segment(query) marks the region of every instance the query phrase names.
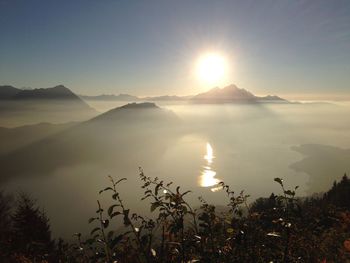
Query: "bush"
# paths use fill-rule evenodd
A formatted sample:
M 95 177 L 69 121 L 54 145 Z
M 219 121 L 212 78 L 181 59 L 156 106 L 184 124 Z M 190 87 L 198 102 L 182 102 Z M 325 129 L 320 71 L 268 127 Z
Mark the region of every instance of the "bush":
M 100 194 L 110 194 L 114 203 L 105 212 L 99 201 L 95 217 L 89 218 L 89 223 L 95 225 L 88 240 L 82 241 L 79 233 L 77 237 L 77 246 L 71 248 L 76 259 L 85 262 L 246 262 L 320 262 L 326 260 L 330 262 L 344 262 L 350 258 L 346 242 L 350 236 L 350 213 L 328 201 L 331 193 L 341 191 L 332 189 L 322 198 L 311 198 L 303 200 L 296 198 L 297 186 L 293 189 L 285 189 L 282 178 L 274 178 L 281 188 L 281 195 L 272 194 L 269 198 L 259 198 L 249 207 L 246 200 L 250 197 L 242 192 L 237 195 L 224 182 L 219 183 L 228 198 L 226 211 L 222 213 L 216 212 L 216 207 L 208 203 L 201 197 L 201 207 L 195 209 L 185 200 L 190 191 L 181 191 L 180 186 L 172 187 L 172 182 L 167 183 L 157 178 L 146 177 L 140 169 L 140 179 L 143 183 L 142 187 L 145 191 L 142 200 L 149 200 L 151 210 L 155 215 L 153 220 L 132 212 L 125 205 L 117 189 L 126 179 L 115 180 L 110 176 L 110 186 L 100 191 Z M 116 232 L 110 229 L 110 221 L 121 217 L 124 227 L 124 232 Z M 341 184 L 349 184 L 348 180 Z M 348 189 L 342 185 L 341 189 Z
M 0 211 L 2 218 L 1 226 L 9 226 L 8 239 L 0 239 L 9 246 L 3 246 L 2 257 L 8 262 L 135 262 L 143 263 L 180 262 L 314 262 L 347 262 L 350 258 L 350 233 L 349 190 L 350 182 L 345 175 L 340 183 L 335 183 L 331 190 L 318 198 L 296 198 L 297 187 L 287 190 L 282 179 L 277 177 L 273 180 L 281 186 L 281 194 L 272 194 L 267 198 L 260 198 L 248 206 L 248 196 L 243 192 L 236 194 L 222 181 L 220 185 L 227 195 L 226 208 L 219 212 L 218 207 L 199 197 L 201 207 L 194 208 L 185 199 L 190 192 L 156 178 L 147 177 L 140 168 L 140 177 L 144 194 L 141 199 L 147 201 L 154 216 L 150 218 L 132 212 L 125 204 L 118 190 L 121 184 L 125 183 L 125 178 L 116 180 L 109 176 L 110 185 L 99 192 L 99 194 L 109 194 L 114 203 L 105 210 L 102 204 L 98 200 L 96 214 L 87 221 L 93 226 L 88 238 L 84 239 L 80 233 L 75 233 L 76 243 L 69 244 L 60 239 L 55 247 L 51 238 L 48 220 L 45 214 L 38 209 L 33 201 L 27 195 L 20 195 L 16 210 L 12 216 L 9 206 L 3 201 L 7 198 L 1 193 L 0 198 Z M 115 223 L 123 224 L 122 230 L 115 231 Z

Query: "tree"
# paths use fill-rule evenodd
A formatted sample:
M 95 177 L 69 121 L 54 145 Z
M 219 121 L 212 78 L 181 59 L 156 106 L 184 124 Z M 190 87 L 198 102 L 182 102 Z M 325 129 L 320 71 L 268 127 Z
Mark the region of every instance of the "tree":
M 21 193 L 18 198 L 16 211 L 14 213 L 12 217 L 13 225 L 13 251 L 24 255 L 31 258 L 44 258 L 53 251 L 54 243 L 51 239 L 51 234 L 49 221 L 44 211 L 40 211 L 33 200 L 28 195 Z
M 1 190 L 0 192 L 0 257 L 4 257 L 8 253 L 10 244 L 11 230 L 11 218 L 10 214 L 11 210 L 12 202 L 13 201 L 12 196 L 4 194 Z

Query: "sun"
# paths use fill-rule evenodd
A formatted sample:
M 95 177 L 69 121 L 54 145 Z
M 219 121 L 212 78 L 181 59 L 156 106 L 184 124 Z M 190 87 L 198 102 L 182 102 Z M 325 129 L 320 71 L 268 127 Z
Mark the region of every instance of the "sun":
M 196 68 L 196 72 L 198 79 L 206 84 L 211 85 L 216 85 L 220 83 L 224 78 L 227 70 L 227 63 L 225 57 L 217 53 L 207 53 L 203 55 L 198 59 Z

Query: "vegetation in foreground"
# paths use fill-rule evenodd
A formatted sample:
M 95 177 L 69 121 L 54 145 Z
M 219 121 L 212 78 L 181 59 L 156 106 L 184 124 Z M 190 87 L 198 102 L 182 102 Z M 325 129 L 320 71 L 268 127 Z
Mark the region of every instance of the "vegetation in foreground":
M 249 196 L 243 192 L 236 194 L 223 181 L 220 185 L 227 195 L 227 208 L 222 211 L 202 198 L 200 208 L 195 209 L 185 200 L 190 191 L 181 191 L 180 187 L 173 187 L 172 182 L 167 183 L 157 178 L 147 177 L 140 169 L 140 178 L 144 192 L 143 200 L 148 200 L 154 218 L 148 218 L 130 211 L 117 190 L 126 179 L 115 180 L 110 176 L 110 185 L 99 192 L 111 196 L 114 204 L 105 209 L 98 200 L 96 214 L 87 221 L 93 226 L 89 238 L 85 239 L 79 232 L 75 234 L 76 244 L 68 244 L 62 240 L 52 241 L 48 219 L 43 211 L 39 210 L 33 201 L 25 194 L 19 194 L 16 208 L 12 211 L 10 197 L 0 193 L 0 262 L 143 262 L 147 263 L 170 262 L 350 262 L 350 181 L 346 175 L 327 192 L 323 196 L 306 198 L 296 198 L 297 187 L 286 190 L 281 177 L 273 180 L 281 186 L 281 194 L 273 194 L 268 198 L 259 198 L 249 206 L 247 200 Z M 123 227 L 116 230 L 115 224 Z

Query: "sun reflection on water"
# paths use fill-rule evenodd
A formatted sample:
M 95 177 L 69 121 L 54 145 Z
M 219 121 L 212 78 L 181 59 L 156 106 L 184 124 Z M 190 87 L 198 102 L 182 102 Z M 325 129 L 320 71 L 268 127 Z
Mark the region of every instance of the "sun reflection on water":
M 221 189 L 218 185 L 220 181 L 219 179 L 215 178 L 216 174 L 216 173 L 212 168 L 211 166 L 215 157 L 213 153 L 213 149 L 211 145 L 208 143 L 206 145 L 206 154 L 203 158 L 207 161 L 206 166 L 203 167 L 203 170 L 199 179 L 199 183 L 201 187 L 211 187 L 211 191 L 215 192 Z

